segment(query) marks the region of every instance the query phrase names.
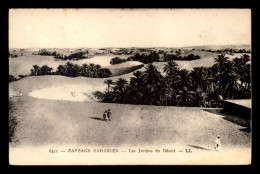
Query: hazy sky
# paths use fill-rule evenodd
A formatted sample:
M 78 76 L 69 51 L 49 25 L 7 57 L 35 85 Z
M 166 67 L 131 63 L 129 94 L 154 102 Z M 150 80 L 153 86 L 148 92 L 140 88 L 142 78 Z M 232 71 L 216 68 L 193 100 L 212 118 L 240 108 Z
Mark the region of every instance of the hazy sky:
M 88 47 L 96 48 L 101 47 L 164 47 L 178 47 L 185 46 L 231 44 L 251 44 L 251 10 L 242 9 L 236 9 L 230 10 L 224 9 L 220 10 L 216 9 L 207 9 L 201 10 L 195 9 L 191 10 L 185 9 L 108 9 L 69 9 L 65 10 L 61 9 L 13 9 L 9 11 L 9 44 L 10 48 L 19 48 L 50 47 L 63 48 Z

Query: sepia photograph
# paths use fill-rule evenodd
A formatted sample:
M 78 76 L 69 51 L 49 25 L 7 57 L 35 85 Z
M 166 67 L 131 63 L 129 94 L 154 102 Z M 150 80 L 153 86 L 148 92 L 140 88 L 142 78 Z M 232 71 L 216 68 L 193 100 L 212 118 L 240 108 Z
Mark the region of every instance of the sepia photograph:
M 9 165 L 16 165 L 250 165 L 252 156 L 252 122 L 251 107 L 252 101 L 251 58 L 251 9 L 115 9 L 32 9 L 9 9 L 8 45 L 9 81 L 8 89 L 9 151 Z

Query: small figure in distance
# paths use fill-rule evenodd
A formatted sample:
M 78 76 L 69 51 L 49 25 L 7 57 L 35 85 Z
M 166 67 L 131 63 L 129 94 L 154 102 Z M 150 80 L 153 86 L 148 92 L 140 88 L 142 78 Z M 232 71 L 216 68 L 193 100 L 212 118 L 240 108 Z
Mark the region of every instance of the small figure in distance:
M 111 109 L 108 109 L 107 114 L 108 120 L 111 121 L 111 117 L 112 113 L 111 114 Z
M 105 112 L 103 114 L 103 120 L 106 121 L 107 121 L 107 110 L 105 110 Z
M 221 144 L 220 137 L 219 134 L 215 140 L 215 144 L 216 143 L 214 147 L 214 148 L 216 151 L 220 151 L 221 149 Z
M 19 93 L 20 98 L 23 94 L 23 91 L 21 89 L 19 92 Z
M 75 91 L 72 91 L 71 94 L 74 98 L 75 96 Z

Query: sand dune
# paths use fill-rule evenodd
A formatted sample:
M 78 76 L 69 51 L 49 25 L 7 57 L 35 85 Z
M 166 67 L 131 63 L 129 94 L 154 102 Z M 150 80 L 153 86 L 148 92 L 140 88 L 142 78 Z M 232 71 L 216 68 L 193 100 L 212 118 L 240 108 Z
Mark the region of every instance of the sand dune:
M 30 55 L 29 55 L 27 56 L 23 56 L 16 58 L 9 58 L 9 74 L 11 74 L 17 77 L 19 76 L 17 75 L 25 75 L 30 74 L 30 70 L 34 67 L 32 66 L 35 65 L 41 66 L 46 65 L 53 68 L 55 70 L 60 65 L 64 65 L 68 62 L 79 65 L 88 64 L 92 63 L 101 65 L 102 68 L 112 68 L 114 67 L 110 64 L 110 60 L 115 57 L 120 57 L 120 56 L 110 55 L 103 56 L 103 55 L 98 56 L 94 56 L 93 58 L 78 60 L 79 61 L 74 60 L 60 61 L 55 61 L 55 59 L 51 56 Z M 122 57 L 126 57 L 124 56 L 122 56 Z M 132 63 L 135 64 L 137 63 Z
M 63 76 L 50 75 L 48 76 L 31 76 L 12 83 L 9 87 L 9 97 L 13 96 L 19 93 L 21 89 L 25 95 L 29 95 L 31 97 L 43 99 L 59 100 L 72 101 L 93 102 L 97 99 L 93 96 L 93 92 L 98 91 L 96 90 L 102 91 L 106 90 L 106 86 L 104 83 L 104 79 L 87 78 L 83 77 L 72 78 Z M 73 91 L 73 96 L 72 94 Z
M 124 73 L 127 72 L 132 71 L 132 73 L 135 68 L 136 70 L 136 66 L 140 65 L 144 64 L 143 63 L 136 61 L 130 61 L 126 62 L 118 64 L 107 66 L 106 68 L 110 69 L 110 70 L 114 77 L 115 76 L 126 74 Z
M 32 76 L 10 83 L 9 90 L 12 94 L 20 90 L 24 90 L 24 95 L 17 100 L 13 100 L 17 108 L 14 113 L 19 122 L 15 136 L 15 143 L 10 145 L 10 156 L 13 163 L 18 160 L 17 156 L 21 157 L 24 152 L 25 148 L 30 148 L 31 153 L 36 153 L 34 149 L 44 148 L 49 156 L 48 150 L 54 147 L 59 150 L 70 148 L 88 147 L 113 148 L 117 147 L 140 148 L 145 147 L 166 148 L 180 150 L 190 149 L 200 158 L 205 159 L 217 154 L 213 149 L 216 135 L 220 135 L 222 142 L 222 151 L 217 155 L 222 155 L 226 158 L 230 157 L 235 162 L 239 163 L 233 154 L 227 152 L 234 151 L 239 152 L 234 155 L 242 154 L 244 159 L 243 163 L 247 163 L 250 159 L 251 133 L 241 131 L 241 126 L 223 119 L 221 115 L 210 113 L 199 108 L 154 106 L 137 105 L 104 103 L 97 103 L 92 100 L 91 92 L 94 90 L 105 90 L 106 86 L 103 82 L 106 79 L 95 79 L 80 77 L 72 78 L 61 76 Z M 112 111 L 112 122 L 101 121 L 104 110 L 110 108 Z M 111 78 L 115 81 L 117 78 L 124 77 L 129 78 L 132 73 L 121 76 Z M 75 90 L 75 98 L 70 94 Z M 35 158 L 31 161 L 39 160 L 39 158 Z M 173 158 L 176 159 L 177 152 Z M 176 161 L 176 163 L 181 163 L 181 161 Z M 60 148 L 61 145 L 66 148 Z
M 112 145 L 126 143 L 153 143 L 171 143 L 192 144 L 206 146 L 214 142 L 214 136 L 220 134 L 223 139 L 225 146 L 244 146 L 249 147 L 251 138 L 250 134 L 240 131 L 241 126 L 235 124 L 223 119 L 222 116 L 204 111 L 199 108 L 152 106 L 136 105 L 129 105 L 106 103 L 97 103 L 92 100 L 91 92 L 97 90 L 103 91 L 107 86 L 103 83 L 104 79 L 93 79 L 80 77 L 78 78 L 73 78 L 58 76 L 41 76 L 39 77 L 28 77 L 15 82 L 10 83 L 9 91 L 13 93 L 23 89 L 24 95 L 20 98 L 20 102 L 16 103 L 20 109 L 16 112 L 18 115 L 22 113 L 23 122 L 26 126 L 19 127 L 18 137 L 28 137 L 22 143 L 31 142 L 37 144 L 52 142 L 65 142 L 90 143 L 102 145 L 108 144 Z M 113 114 L 113 121 L 109 124 L 105 124 L 97 118 L 101 118 L 104 110 L 111 107 Z M 111 127 L 112 125 L 113 129 L 110 136 L 104 136 L 101 132 L 108 131 Z M 48 132 L 47 127 L 54 129 L 56 133 Z M 70 94 L 75 90 L 75 98 Z M 34 128 L 37 125 L 43 129 Z M 112 78 L 115 80 L 121 76 Z M 32 129 L 37 131 L 31 132 Z M 63 127 L 67 127 L 66 131 Z M 44 120 L 48 121 L 45 124 Z
M 58 86 L 46 88 L 39 90 L 35 90 L 29 93 L 28 95 L 32 97 L 46 99 L 58 100 L 75 101 L 94 102 L 96 101 L 94 97 L 91 97 L 92 92 L 94 92 L 96 88 L 92 86 L 86 84 L 84 85 L 70 85 Z
M 46 90 L 42 88 L 34 89 L 36 91 L 30 91 L 30 96 L 38 98 L 52 99 L 57 100 L 80 101 L 84 101 L 91 102 L 96 101 L 95 97 L 93 96 L 93 92 L 98 91 L 106 91 L 106 86 L 104 83 L 104 81 L 109 78 L 90 78 L 80 77 L 72 78 L 61 76 L 43 76 L 39 77 L 26 77 L 25 81 L 36 78 L 43 80 L 47 84 L 53 84 L 56 80 L 55 86 L 50 85 L 45 86 Z M 78 61 L 79 65 L 88 62 L 101 64 L 104 68 L 105 67 L 109 68 L 115 77 L 111 77 L 112 80 L 115 81 L 119 78 L 124 78 L 129 81 L 132 76 L 134 71 L 132 72 L 125 74 L 121 74 L 126 70 L 137 65 L 141 65 L 142 63 L 135 61 L 126 62 L 119 64 L 113 65 L 109 64 L 110 60 L 113 56 L 98 56 L 91 59 L 86 59 Z M 178 65 L 180 69 L 184 69 L 191 70 L 195 67 L 202 66 L 208 67 L 213 65 L 215 63 L 213 57 L 208 57 L 202 59 L 190 61 L 175 61 Z M 166 63 L 167 62 L 154 62 L 153 65 L 155 65 L 159 71 L 163 74 L 163 69 Z M 10 95 L 15 95 L 20 89 L 17 88 L 16 92 L 10 89 Z M 227 56 L 231 59 L 241 56 L 241 54 L 236 54 L 232 56 Z M 135 70 L 136 71 L 145 71 L 146 64 L 142 68 Z M 76 95 L 72 97 L 71 92 L 75 91 Z M 24 84 L 19 86 L 23 87 L 28 85 Z M 43 64 L 47 61 L 44 61 L 38 64 Z M 59 62 L 55 62 L 56 66 L 58 66 Z M 39 84 L 35 84 L 34 86 L 39 86 Z M 49 56 L 47 56 L 47 59 L 50 59 Z M 20 83 L 19 81 L 15 83 Z M 64 64 L 66 63 L 62 61 Z
M 212 151 L 216 135 L 220 135 L 222 140 L 223 150 L 220 154 L 225 158 L 230 157 L 238 163 L 243 159 L 247 162 L 250 161 L 251 133 L 241 131 L 242 127 L 223 118 L 223 116 L 205 111 L 200 108 L 153 106 L 121 104 L 105 103 L 98 103 L 92 93 L 95 91 L 105 91 L 107 86 L 104 82 L 107 78 L 93 78 L 79 77 L 73 78 L 62 76 L 51 75 L 47 76 L 30 76 L 14 82 L 9 83 L 9 96 L 13 96 L 18 95 L 21 89 L 24 95 L 13 101 L 16 107 L 14 114 L 18 121 L 17 130 L 15 134 L 15 143 L 10 144 L 10 152 L 12 159 L 18 160 L 18 157 L 24 157 L 24 153 L 38 154 L 37 148 L 44 147 L 44 150 L 62 145 L 67 148 L 88 147 L 98 147 L 102 148 L 113 147 L 156 147 L 175 148 L 183 150 L 189 148 L 203 160 L 208 162 L 208 158 L 212 158 L 215 153 Z M 10 74 L 18 75 L 23 73 L 27 74 L 34 64 L 42 65 L 46 64 L 54 68 L 59 65 L 67 63 L 64 61 L 54 61 L 53 57 L 49 56 L 33 56 L 31 57 L 20 57 L 17 59 L 11 59 L 10 66 Z M 116 56 L 98 56 L 92 59 L 85 59 L 76 62 L 80 64 L 87 63 L 92 63 L 99 64 L 103 67 L 109 67 L 116 74 L 124 69 L 140 64 L 137 62 L 128 62 L 116 65 L 110 65 L 110 59 Z M 190 70 L 196 66 L 211 66 L 214 62 L 212 57 L 206 57 L 202 59 L 191 61 L 176 61 L 180 68 Z M 112 111 L 112 122 L 107 122 L 101 120 L 104 110 L 110 108 Z M 112 77 L 113 82 L 122 77 L 129 80 L 133 72 L 121 75 Z M 166 62 L 155 62 L 154 64 L 161 73 Z M 176 159 L 176 163 L 183 163 L 175 155 L 168 158 L 170 159 Z M 151 159 L 155 159 L 155 164 L 159 159 L 155 156 L 150 156 Z M 238 152 L 230 155 L 230 150 Z M 140 69 L 144 72 L 146 65 Z M 37 158 L 30 158 L 32 162 Z M 184 159 L 191 161 L 192 159 Z

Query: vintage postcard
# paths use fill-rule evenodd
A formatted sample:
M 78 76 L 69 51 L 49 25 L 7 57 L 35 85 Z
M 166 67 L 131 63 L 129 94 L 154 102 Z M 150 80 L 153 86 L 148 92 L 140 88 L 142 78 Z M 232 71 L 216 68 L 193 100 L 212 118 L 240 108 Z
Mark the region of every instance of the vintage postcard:
M 251 9 L 246 9 L 9 9 L 9 165 L 242 165 L 251 165 L 252 123 L 251 116 Z

